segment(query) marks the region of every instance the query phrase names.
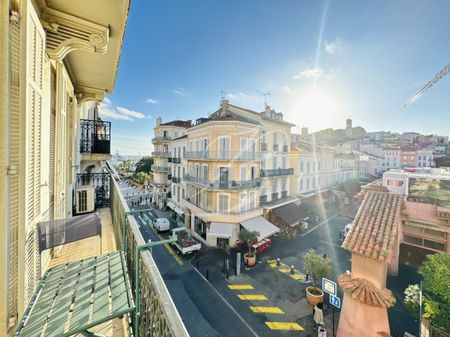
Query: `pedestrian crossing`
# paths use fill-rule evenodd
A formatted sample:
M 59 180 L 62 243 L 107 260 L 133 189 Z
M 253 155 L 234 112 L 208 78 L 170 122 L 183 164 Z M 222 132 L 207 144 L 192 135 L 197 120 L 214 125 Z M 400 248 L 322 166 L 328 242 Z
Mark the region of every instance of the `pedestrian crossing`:
M 304 330 L 302 326 L 295 322 L 271 321 L 265 321 L 265 325 L 271 330 L 288 331 L 302 331 Z M 285 313 L 281 308 L 274 306 L 263 305 L 259 306 L 249 306 L 249 308 L 253 313 L 257 314 L 280 315 L 284 315 Z M 238 298 L 243 301 L 260 301 L 262 303 L 269 300 L 265 295 L 259 294 L 255 294 L 246 293 L 242 294 L 237 294 Z M 231 284 L 227 286 L 231 290 L 238 291 L 255 290 L 252 284 Z M 287 273 L 288 271 L 291 269 L 287 269 Z

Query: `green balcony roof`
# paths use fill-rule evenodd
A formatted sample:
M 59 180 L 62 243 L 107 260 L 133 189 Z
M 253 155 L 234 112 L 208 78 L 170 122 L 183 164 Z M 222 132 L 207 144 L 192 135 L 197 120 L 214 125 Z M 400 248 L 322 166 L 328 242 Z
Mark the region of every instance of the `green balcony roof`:
M 80 333 L 86 332 L 91 328 L 102 323 L 124 315 L 134 310 L 134 304 L 130 289 L 123 252 L 117 251 L 115 252 L 57 266 L 47 271 L 43 277 L 25 312 L 23 317 L 15 332 L 14 336 L 25 336 L 29 337 L 40 336 L 70 336 Z

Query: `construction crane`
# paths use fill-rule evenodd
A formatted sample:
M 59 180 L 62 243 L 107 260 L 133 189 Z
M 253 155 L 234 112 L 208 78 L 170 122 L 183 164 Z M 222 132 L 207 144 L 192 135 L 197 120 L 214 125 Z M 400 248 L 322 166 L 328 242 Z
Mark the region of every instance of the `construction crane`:
M 450 64 L 448 64 L 448 65 L 439 71 L 434 77 L 434 78 L 429 81 L 416 93 L 404 104 L 404 108 L 408 107 L 410 105 L 415 101 L 421 97 L 425 91 L 426 91 L 430 88 L 449 73 L 450 73 Z

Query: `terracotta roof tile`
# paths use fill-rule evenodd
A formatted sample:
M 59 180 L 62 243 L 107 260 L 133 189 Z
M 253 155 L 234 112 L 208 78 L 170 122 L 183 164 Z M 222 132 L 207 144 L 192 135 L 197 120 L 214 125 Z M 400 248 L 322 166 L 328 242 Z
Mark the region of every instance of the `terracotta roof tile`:
M 164 123 L 161 123 L 160 126 L 172 126 L 188 128 L 192 126 L 192 121 L 190 120 L 175 120 Z
M 395 304 L 396 300 L 391 291 L 385 288 L 381 289 L 377 288 L 373 283 L 366 279 L 362 278 L 351 278 L 351 275 L 347 274 L 342 274 L 338 276 L 338 283 L 345 292 L 350 295 L 353 299 L 365 304 L 378 307 L 386 308 L 390 308 Z
M 372 191 L 385 192 L 389 192 L 389 189 L 385 186 L 373 184 L 372 184 L 361 187 L 366 191 Z
M 386 192 L 373 191 L 368 190 L 355 218 L 351 229 L 343 243 L 342 247 L 354 253 L 379 261 L 384 261 L 389 260 L 392 252 L 398 227 L 400 223 L 401 212 L 403 196 Z

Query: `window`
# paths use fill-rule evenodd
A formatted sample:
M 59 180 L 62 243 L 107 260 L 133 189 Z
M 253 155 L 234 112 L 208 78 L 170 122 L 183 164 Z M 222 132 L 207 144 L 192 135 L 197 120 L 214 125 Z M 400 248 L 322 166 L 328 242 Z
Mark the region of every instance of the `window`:
M 219 197 L 219 212 L 229 212 L 229 195 L 224 194 L 220 194 Z
M 306 180 L 306 189 L 309 190 L 310 186 L 309 179 L 308 177 Z
M 287 158 L 286 157 L 282 157 L 282 167 L 283 169 L 286 168 L 287 164 Z
M 246 152 L 248 152 L 248 138 L 242 137 L 240 139 L 240 155 L 245 155 Z
M 266 132 L 264 129 L 262 132 L 262 143 L 266 143 Z
M 303 172 L 304 170 L 304 162 L 302 161 L 300 161 L 300 172 Z
M 277 180 L 273 180 L 272 183 L 272 193 L 277 193 Z
M 302 191 L 303 189 L 303 179 L 300 179 L 300 181 L 299 190 Z
M 307 173 L 311 172 L 310 171 L 310 163 L 308 160 L 307 165 Z
M 273 157 L 272 161 L 273 165 L 273 169 L 277 169 L 278 164 L 277 163 L 277 157 Z
M 316 180 L 314 176 L 312 179 L 312 187 L 315 188 L 316 186 Z
M 230 139 L 226 137 L 220 137 L 219 140 L 219 149 L 218 158 L 221 159 L 230 159 Z
M 390 186 L 395 187 L 399 187 L 403 186 L 404 182 L 405 181 L 394 179 L 388 179 L 387 181 L 387 185 Z
M 249 210 L 251 210 L 255 209 L 256 205 L 256 195 L 255 191 L 251 191 L 249 194 Z
M 256 167 L 252 166 L 251 169 L 251 175 L 250 179 L 252 180 L 256 179 Z
M 205 164 L 205 166 L 203 166 L 203 174 L 202 178 L 208 180 L 209 176 L 208 178 L 208 168 Z
M 240 170 L 240 180 L 243 181 L 247 180 L 247 168 L 245 167 L 241 167 Z
M 245 192 L 241 193 L 240 192 L 239 199 L 239 206 L 240 212 L 245 212 L 247 210 L 246 205 L 247 201 L 246 194 Z
M 274 132 L 273 135 L 273 145 L 277 145 L 278 143 L 277 136 L 277 132 Z
M 287 191 L 287 180 L 288 179 L 284 178 L 282 180 L 282 189 L 280 190 L 284 191 Z

